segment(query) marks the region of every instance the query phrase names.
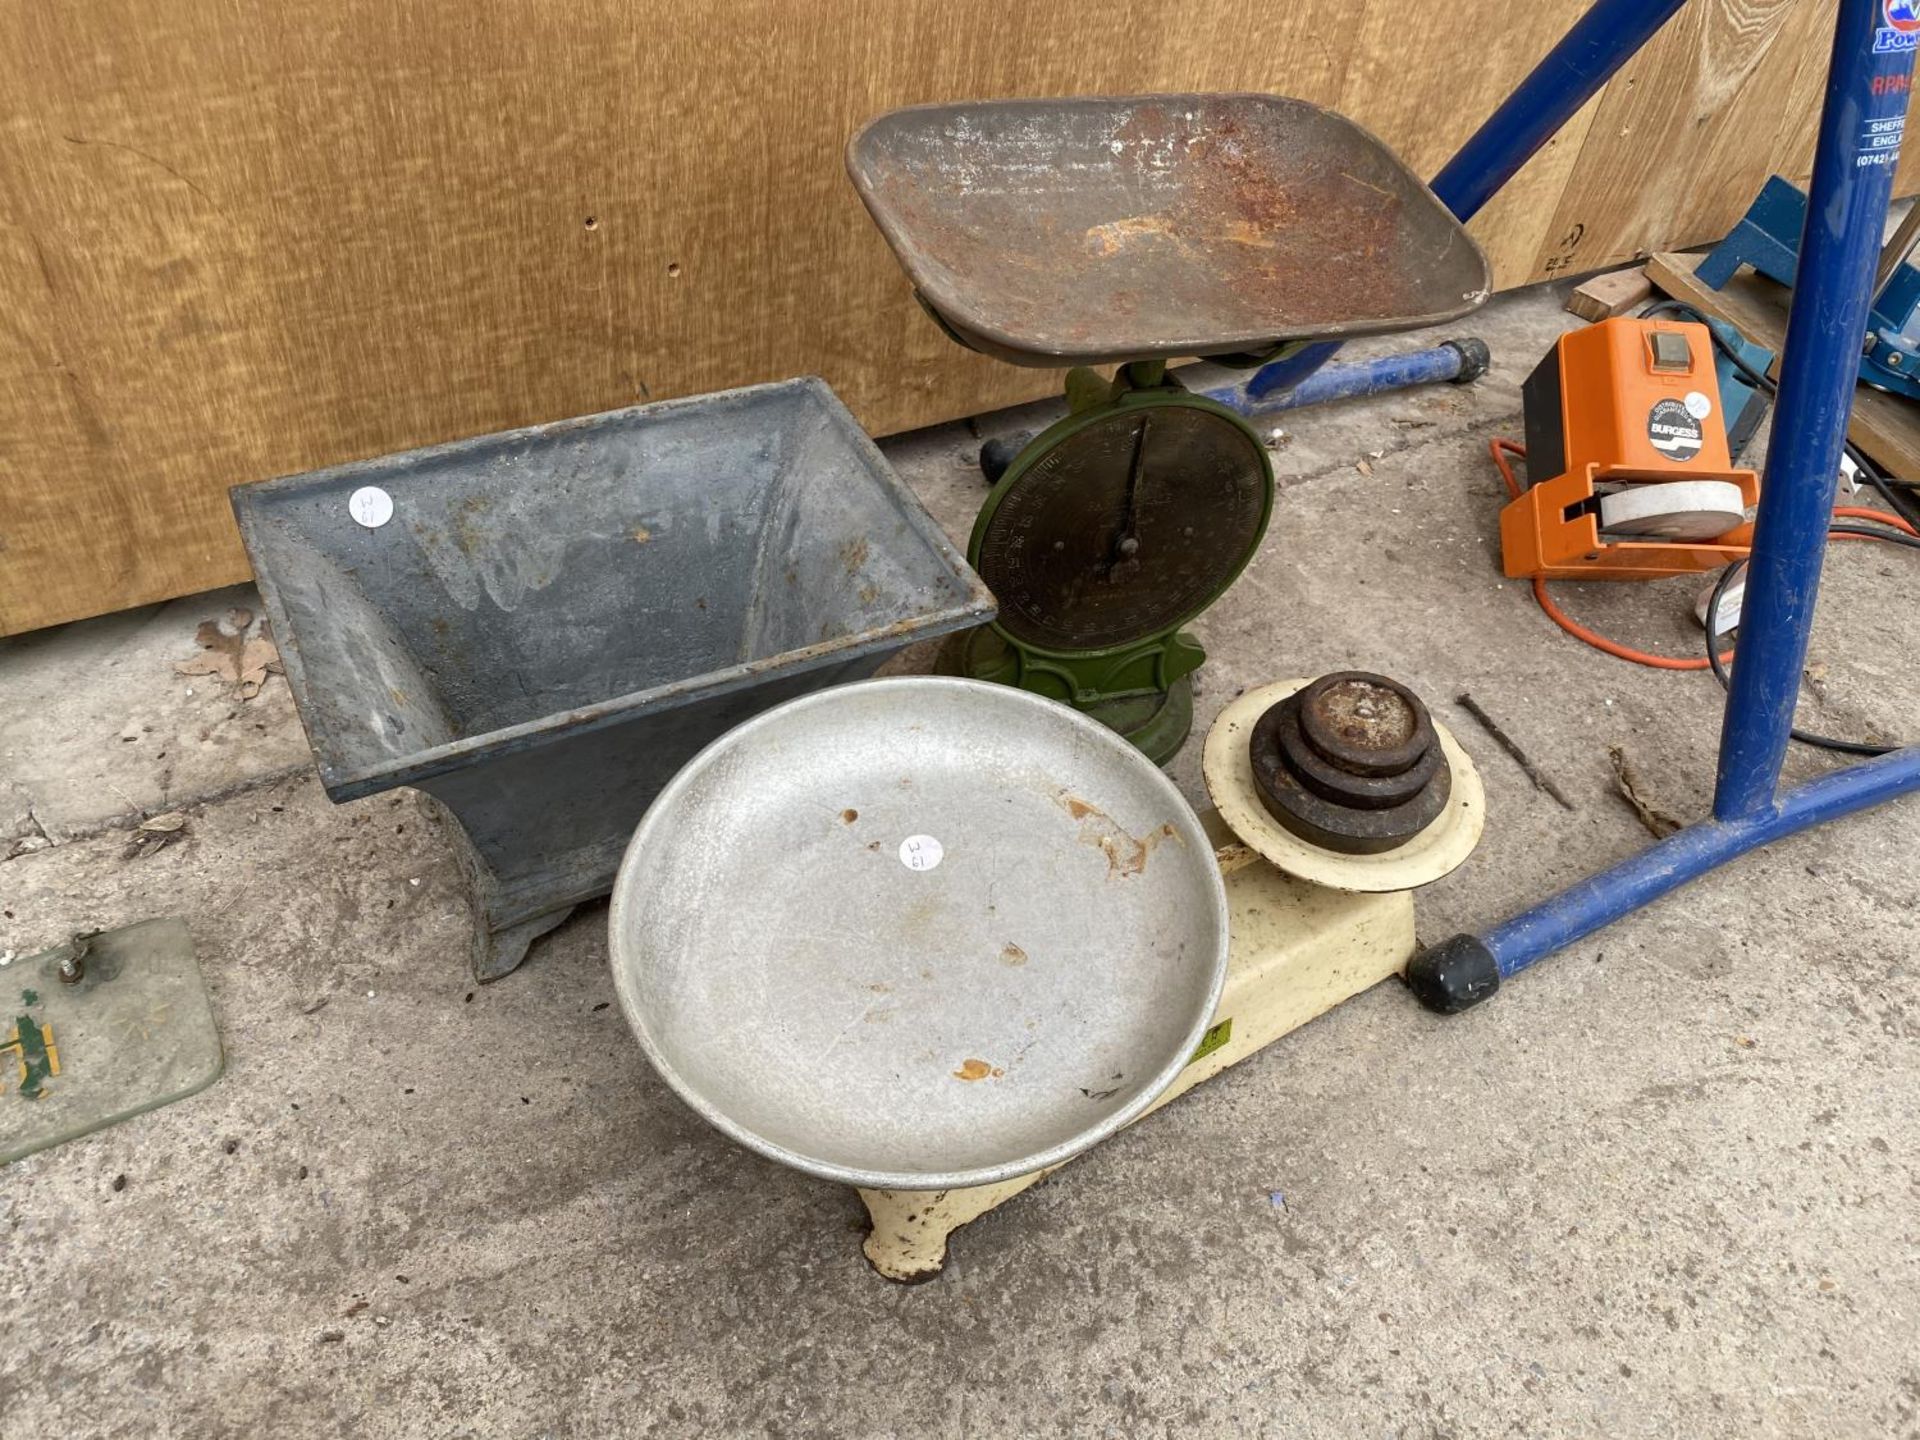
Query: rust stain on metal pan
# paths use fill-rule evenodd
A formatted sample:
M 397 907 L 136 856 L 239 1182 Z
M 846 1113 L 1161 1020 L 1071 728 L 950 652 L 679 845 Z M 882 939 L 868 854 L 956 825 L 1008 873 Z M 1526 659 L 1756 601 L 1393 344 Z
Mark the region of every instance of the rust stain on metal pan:
M 1057 800 L 1071 817 L 1081 824 L 1080 844 L 1101 850 L 1107 859 L 1110 877 L 1126 877 L 1143 873 L 1155 849 L 1166 839 L 1184 845 L 1184 840 L 1172 823 L 1164 823 L 1143 837 L 1135 837 L 1096 805 L 1064 792 Z

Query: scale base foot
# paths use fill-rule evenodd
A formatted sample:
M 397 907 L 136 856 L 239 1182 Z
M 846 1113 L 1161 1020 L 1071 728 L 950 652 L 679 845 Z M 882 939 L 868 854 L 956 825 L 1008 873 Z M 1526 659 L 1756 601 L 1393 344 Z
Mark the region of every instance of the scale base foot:
M 1226 986 L 1206 1040 L 1185 1072 L 1147 1114 L 1344 1001 L 1403 971 L 1416 949 L 1412 893 L 1347 893 L 1299 881 L 1256 859 L 1242 847 L 1222 852 L 1222 867 L 1239 866 L 1225 876 L 1230 911 L 1231 947 Z M 1056 1167 L 987 1186 L 934 1192 L 860 1189 L 873 1226 L 862 1247 L 867 1260 L 882 1277 L 905 1284 L 934 1279 L 944 1266 L 950 1234 L 1062 1168 Z
M 1175 756 L 1190 734 L 1193 720 L 1192 677 L 1183 675 L 1164 692 L 1104 701 L 1083 708 L 1084 712 L 1120 734 L 1157 764 L 1164 765 Z
M 471 973 L 478 984 L 489 984 L 511 974 L 524 962 L 533 943 L 555 929 L 572 915 L 574 907 L 568 907 L 499 929 L 489 929 L 484 921 L 475 931 L 470 958 Z

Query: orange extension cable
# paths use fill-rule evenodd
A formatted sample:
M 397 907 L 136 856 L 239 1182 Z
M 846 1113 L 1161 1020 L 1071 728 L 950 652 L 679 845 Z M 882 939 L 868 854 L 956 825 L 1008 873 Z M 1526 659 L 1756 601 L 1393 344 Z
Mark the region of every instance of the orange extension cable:
M 1694 671 L 1711 669 L 1711 662 L 1705 657 L 1677 658 L 1640 651 L 1604 636 L 1572 619 L 1550 598 L 1544 578 L 1535 577 L 1532 582 L 1534 596 L 1544 613 L 1570 635 L 1607 654 L 1642 665 L 1667 670 Z M 1526 457 L 1526 446 L 1501 436 L 1490 441 L 1489 451 L 1511 497 L 1520 498 L 1521 490 L 1507 456 Z M 1840 517 L 1866 520 L 1891 526 L 1919 539 L 1914 527 L 1897 515 L 1864 507 L 1836 507 L 1833 513 Z M 1829 539 L 1870 539 L 1875 537 L 1830 531 Z M 1723 665 L 1732 663 L 1733 651 L 1729 650 L 1720 657 Z

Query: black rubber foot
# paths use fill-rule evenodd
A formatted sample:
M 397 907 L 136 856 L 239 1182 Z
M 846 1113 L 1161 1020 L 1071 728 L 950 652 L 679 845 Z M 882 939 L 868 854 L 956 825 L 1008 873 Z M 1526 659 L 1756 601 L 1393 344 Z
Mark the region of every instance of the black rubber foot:
M 990 485 L 998 483 L 1016 457 L 1034 437 L 1031 432 L 1022 432 L 1007 436 L 993 437 L 982 444 L 978 462 L 984 479 Z
M 1455 350 L 1461 355 L 1461 369 L 1450 383 L 1459 384 L 1470 383 L 1486 373 L 1490 366 L 1490 349 L 1482 339 L 1467 337 L 1442 342 Z
M 1480 940 L 1469 934 L 1460 934 L 1420 953 L 1409 963 L 1404 979 L 1418 1000 L 1428 1009 L 1441 1014 L 1457 1014 L 1491 997 L 1500 986 L 1500 976 L 1494 956 Z

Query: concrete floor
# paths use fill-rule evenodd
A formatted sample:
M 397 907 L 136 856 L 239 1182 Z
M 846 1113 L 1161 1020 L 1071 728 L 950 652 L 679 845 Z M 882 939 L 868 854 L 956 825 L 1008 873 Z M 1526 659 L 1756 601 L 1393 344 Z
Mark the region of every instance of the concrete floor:
M 406 792 L 334 808 L 314 781 L 282 678 L 245 703 L 208 678 L 176 675 L 198 623 L 248 599 L 229 592 L 0 643 L 0 953 L 37 951 L 75 930 L 177 912 L 191 925 L 228 1047 L 227 1074 L 200 1096 L 12 1165 L 0 1177 L 0 1408 L 7 1436 L 771 1435 L 1862 1436 L 1920 1435 L 1920 942 L 1914 898 L 1920 839 L 1914 802 L 1778 845 L 1571 950 L 1464 1017 L 1434 1019 L 1391 982 L 1354 1000 L 960 1233 L 942 1279 L 906 1290 L 875 1279 L 858 1253 L 864 1214 L 851 1193 L 769 1165 L 712 1134 L 651 1075 L 611 999 L 602 905 L 584 908 L 506 982 L 477 990 L 463 973 L 469 912 L 451 847 Z M 1488 782 L 1491 826 L 1473 861 L 1420 896 L 1423 939 L 1482 923 L 1647 843 L 1646 831 L 1612 789 L 1607 746 L 1623 746 L 1659 806 L 1696 817 L 1708 800 L 1720 699 L 1709 678 L 1636 669 L 1571 642 L 1498 572 L 1488 435 L 1519 433 L 1518 383 L 1568 318 L 1553 287 L 1501 298 L 1472 323 L 1497 357 L 1486 380 L 1284 417 L 1279 508 L 1260 559 L 1204 623 L 1203 722 L 1244 685 L 1361 665 L 1412 683 L 1474 754 Z M 1911 556 L 1839 546 L 1820 615 L 1802 718 L 1842 733 L 1920 733 Z M 1690 654 L 1700 646 L 1685 585 L 1566 587 L 1568 606 L 1613 635 Z M 966 426 L 892 441 L 893 459 L 957 536 L 980 498 Z M 1469 689 L 1575 800 L 1570 814 L 1539 792 L 1452 701 Z M 128 860 L 124 826 L 169 807 L 191 817 L 184 841 Z M 1171 768 L 1197 800 L 1197 742 Z M 1830 762 L 1796 752 L 1796 776 Z

